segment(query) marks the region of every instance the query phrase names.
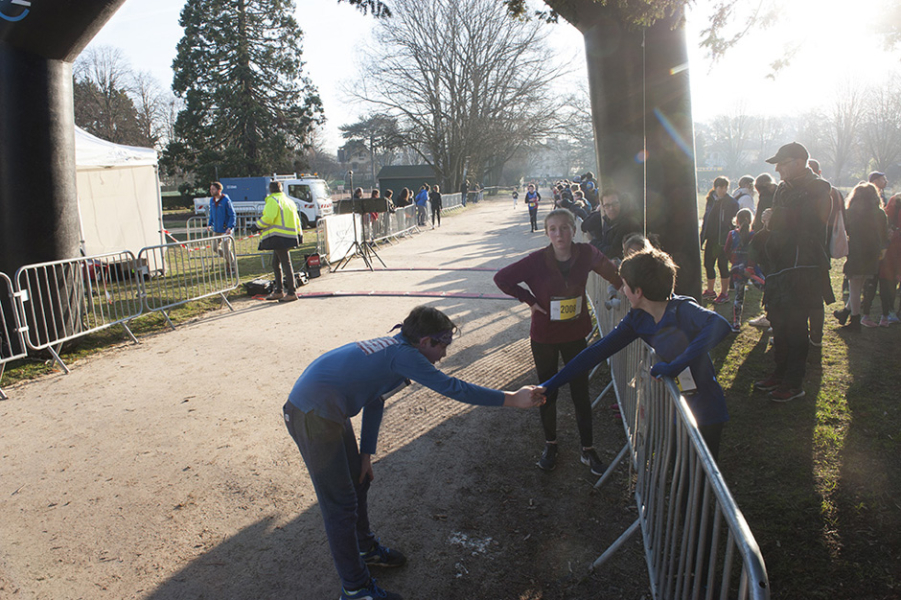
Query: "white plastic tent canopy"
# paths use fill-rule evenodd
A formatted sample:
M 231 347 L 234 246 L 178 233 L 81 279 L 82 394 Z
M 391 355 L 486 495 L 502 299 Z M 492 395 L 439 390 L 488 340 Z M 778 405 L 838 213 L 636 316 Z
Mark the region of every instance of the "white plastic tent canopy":
M 76 127 L 75 136 L 77 188 L 82 237 L 85 252 L 87 256 L 130 250 L 136 257 L 141 248 L 163 243 L 162 228 L 162 215 L 157 152 L 153 149 L 119 145 L 98 138 Z

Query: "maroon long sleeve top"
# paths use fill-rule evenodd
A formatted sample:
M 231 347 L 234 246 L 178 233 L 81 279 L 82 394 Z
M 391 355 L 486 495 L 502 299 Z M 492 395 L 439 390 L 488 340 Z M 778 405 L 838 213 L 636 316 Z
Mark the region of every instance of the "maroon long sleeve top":
M 581 312 L 577 317 L 566 321 L 552 321 L 549 314 L 533 311 L 530 332 L 531 339 L 540 343 L 566 343 L 587 336 L 591 329 L 591 318 L 585 294 L 586 285 L 589 272 L 594 271 L 618 288 L 623 285 L 616 266 L 591 244 L 573 243 L 571 259 L 562 265 L 556 260 L 552 246 L 536 251 L 497 272 L 493 280 L 500 290 L 531 306 L 537 304 L 550 314 L 551 298 L 581 296 Z

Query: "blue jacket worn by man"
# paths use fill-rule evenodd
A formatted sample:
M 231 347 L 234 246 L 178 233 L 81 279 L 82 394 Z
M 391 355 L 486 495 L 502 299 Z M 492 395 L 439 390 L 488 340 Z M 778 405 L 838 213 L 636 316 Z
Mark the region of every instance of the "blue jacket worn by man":
M 223 194 L 220 199 L 211 198 L 208 209 L 208 225 L 215 234 L 224 234 L 233 230 L 236 226 L 236 214 L 231 201 L 228 195 Z

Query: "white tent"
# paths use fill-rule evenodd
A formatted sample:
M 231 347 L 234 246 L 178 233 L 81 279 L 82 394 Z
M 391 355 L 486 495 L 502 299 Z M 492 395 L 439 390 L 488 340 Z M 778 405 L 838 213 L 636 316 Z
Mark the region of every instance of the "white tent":
M 75 138 L 78 203 L 85 254 L 89 256 L 129 250 L 137 257 L 141 248 L 163 244 L 162 213 L 157 152 L 153 149 L 119 145 L 98 138 L 76 127 Z

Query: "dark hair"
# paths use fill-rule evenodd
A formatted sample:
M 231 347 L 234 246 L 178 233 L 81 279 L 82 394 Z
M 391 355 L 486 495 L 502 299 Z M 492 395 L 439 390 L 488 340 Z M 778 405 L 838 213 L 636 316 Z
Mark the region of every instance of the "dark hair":
M 408 199 L 411 194 L 411 193 L 410 189 L 405 187 L 401 190 L 400 195 L 400 200 L 404 200 Z
M 654 247 L 648 239 L 643 234 L 636 232 L 624 236 L 622 244 L 625 256 L 627 249 L 634 246 L 638 247 L 638 252 L 650 250 Z
M 727 189 L 726 193 L 728 196 L 728 188 L 730 184 L 729 179 L 725 177 L 719 176 L 714 179 L 712 188 L 708 192 L 707 198 L 709 201 L 713 197 L 715 197 L 715 191 L 717 187 L 725 186 Z
M 750 230 L 751 225 L 754 219 L 754 215 L 750 209 L 746 208 L 742 208 L 737 213 L 735 217 L 735 224 L 739 229 L 739 235 L 743 245 L 748 243 L 751 237 Z M 742 223 L 742 217 L 746 222 Z
M 754 184 L 755 180 L 753 176 L 747 175 L 743 175 L 739 180 L 739 187 L 745 187 Z
M 378 189 L 373 189 L 371 192 L 371 198 L 379 198 L 380 193 Z
M 393 190 L 389 189 L 387 190 L 386 190 L 383 197 L 391 199 L 393 195 Z
M 220 182 L 216 181 L 210 183 L 210 185 L 220 191 L 224 190 L 223 189 L 223 185 Z
M 678 267 L 673 261 L 669 254 L 657 249 L 649 249 L 631 255 L 624 259 L 620 267 L 620 275 L 632 290 L 641 289 L 644 297 L 651 301 L 666 301 L 672 296 Z
M 768 173 L 764 173 L 755 178 L 755 187 L 763 187 L 766 185 L 771 185 L 775 184 L 774 178 Z
M 868 208 L 879 206 L 880 200 L 878 188 L 872 183 L 864 182 L 860 182 L 850 193 L 847 200 L 847 209 L 864 210 Z
M 283 189 L 282 183 L 279 181 L 270 181 L 269 186 L 269 193 L 277 193 L 282 191 Z
M 456 328 L 455 324 L 443 312 L 428 306 L 422 305 L 414 308 L 405 319 L 402 324 L 401 331 L 406 338 L 414 345 L 419 343 L 422 338 L 449 331 L 453 332 Z

